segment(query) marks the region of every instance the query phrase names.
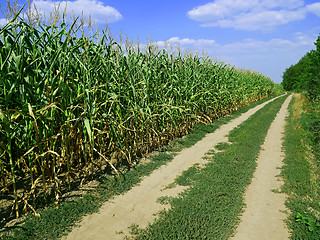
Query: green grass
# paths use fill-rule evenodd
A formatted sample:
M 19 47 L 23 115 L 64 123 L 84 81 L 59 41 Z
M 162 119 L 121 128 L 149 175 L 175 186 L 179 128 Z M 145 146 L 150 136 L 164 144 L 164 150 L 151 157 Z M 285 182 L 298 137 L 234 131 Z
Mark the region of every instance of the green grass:
M 287 125 L 285 131 L 284 147 L 286 155 L 284 161 L 284 165 L 282 169 L 282 175 L 285 181 L 282 191 L 288 195 L 288 199 L 286 203 L 291 212 L 288 222 L 288 225 L 292 232 L 292 239 L 316 240 L 320 239 L 320 227 L 311 228 L 313 224 L 320 224 L 320 174 L 319 170 L 320 165 L 319 150 L 319 132 L 320 118 L 319 107 L 300 99 L 299 97 L 294 97 L 292 102 L 289 106 L 290 114 L 287 120 Z
M 68 232 L 75 222 L 79 221 L 83 215 L 92 213 L 97 211 L 103 202 L 107 200 L 112 196 L 126 192 L 135 185 L 140 182 L 142 176 L 150 174 L 153 170 L 166 163 L 172 159 L 172 153 L 182 148 L 191 146 L 204 137 L 208 133 L 212 132 L 220 126 L 239 116 L 250 109 L 270 99 L 269 97 L 255 102 L 241 108 L 229 115 L 223 118 L 215 120 L 212 124 L 208 125 L 200 124 L 193 129 L 191 134 L 187 135 L 184 139 L 179 139 L 170 144 L 171 147 L 165 146 L 160 153 L 154 156 L 148 164 L 140 164 L 133 168 L 122 171 L 120 183 L 118 176 L 111 177 L 108 175 L 101 175 L 97 180 L 101 183 L 94 194 L 87 194 L 82 197 L 69 201 L 61 201 L 56 205 L 52 204 L 39 211 L 41 218 L 37 217 L 32 214 L 27 216 L 23 223 L 12 228 L 4 229 L 3 233 L 7 236 L 2 236 L 3 239 L 58 239 L 64 234 Z M 194 166 L 189 170 L 190 178 L 185 173 L 177 182 L 180 184 L 189 184 L 193 182 L 191 175 L 198 171 Z
M 239 216 L 244 208 L 243 198 L 243 194 L 246 187 L 251 181 L 256 165 L 256 159 L 271 123 L 274 119 L 286 97 L 286 95 L 270 103 L 256 113 L 229 134 L 229 141 L 233 143 L 223 152 L 215 154 L 205 167 L 200 169 L 195 166 L 184 172 L 181 176 L 177 178 L 176 182 L 182 185 L 190 185 L 190 189 L 183 193 L 180 197 L 171 199 L 171 204 L 172 208 L 159 214 L 159 219 L 145 229 L 133 229 L 137 239 L 227 239 L 232 236 L 235 228 L 239 221 Z
M 219 143 L 214 147 L 218 150 L 221 151 L 228 149 L 227 148 L 231 145 L 229 143 L 225 142 L 221 142 Z

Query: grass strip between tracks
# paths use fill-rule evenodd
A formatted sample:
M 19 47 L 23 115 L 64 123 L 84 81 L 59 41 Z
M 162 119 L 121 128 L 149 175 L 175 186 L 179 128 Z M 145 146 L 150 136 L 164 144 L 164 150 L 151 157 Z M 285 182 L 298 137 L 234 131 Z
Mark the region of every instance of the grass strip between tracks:
M 121 183 L 116 175 L 112 177 L 108 174 L 103 175 L 98 178 L 99 185 L 93 193 L 89 193 L 70 201 L 64 201 L 60 202 L 56 205 L 52 204 L 43 209 L 38 211 L 41 217 L 37 217 L 33 214 L 28 215 L 21 224 L 16 224 L 8 228 L 3 228 L 0 232 L 1 239 L 59 239 L 63 235 L 70 231 L 71 227 L 86 214 L 97 212 L 100 206 L 111 197 L 115 195 L 125 193 L 135 185 L 141 181 L 142 177 L 148 175 L 157 168 L 167 163 L 173 159 L 173 155 L 177 152 L 186 147 L 190 147 L 203 138 L 207 133 L 211 133 L 222 125 L 239 116 L 250 109 L 270 99 L 267 98 L 240 108 L 231 114 L 220 119 L 215 120 L 213 123 L 208 125 L 202 124 L 195 126 L 191 133 L 185 137 L 174 141 L 166 147 L 165 145 L 158 154 L 152 157 L 150 162 L 138 165 L 134 168 L 122 170 L 121 179 Z
M 190 185 L 189 189 L 183 193 L 177 198 L 161 199 L 162 202 L 169 202 L 171 205 L 171 209 L 162 211 L 158 219 L 152 224 L 145 229 L 139 229 L 138 226 L 132 226 L 132 233 L 135 234 L 134 238 L 139 239 L 225 239 L 231 237 L 239 220 L 239 216 L 244 208 L 243 195 L 246 188 L 251 181 L 256 167 L 256 160 L 268 130 L 271 124 L 284 101 L 287 96 L 284 96 L 268 104 L 236 128 L 229 133 L 229 140 L 232 144 L 219 145 L 220 150 L 223 145 L 226 149 L 211 156 L 208 163 L 202 168 L 196 165 L 184 172 L 181 176 L 177 178 L 176 183 L 182 185 Z
M 288 225 L 292 233 L 291 239 L 316 240 L 320 240 L 320 149 L 320 108 L 318 104 L 310 103 L 301 94 L 295 94 L 293 100 L 288 108 L 290 112 L 285 130 L 284 148 L 286 156 L 284 160 L 284 164 L 281 174 L 285 181 L 282 191 L 289 195 L 286 204 L 291 213 L 288 221 Z

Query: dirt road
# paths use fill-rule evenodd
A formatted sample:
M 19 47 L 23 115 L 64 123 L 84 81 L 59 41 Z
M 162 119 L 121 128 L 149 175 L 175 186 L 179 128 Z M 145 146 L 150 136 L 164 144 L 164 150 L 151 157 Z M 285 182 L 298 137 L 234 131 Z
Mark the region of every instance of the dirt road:
M 275 240 L 282 240 L 289 239 L 289 235 L 288 230 L 284 221 L 287 217 L 283 211 L 285 211 L 285 195 L 272 191 L 280 188 L 283 183 L 280 179 L 277 178 L 281 171 L 278 167 L 281 167 L 283 158 L 282 147 L 282 140 L 285 123 L 285 119 L 289 102 L 291 101 L 292 95 L 287 98 L 275 119 L 271 125 L 266 137 L 257 161 L 257 167 L 252 180 L 245 194 L 245 202 L 248 206 L 242 216 L 240 225 L 238 226 L 236 235 L 231 240 L 254 240 L 258 239 Z
M 179 186 L 172 189 L 165 189 L 169 184 L 173 183 L 175 178 L 192 166 L 197 163 L 202 164 L 207 162 L 203 158 L 208 151 L 214 148 L 217 143 L 227 141 L 227 133 L 236 127 L 261 108 L 274 99 L 272 99 L 252 109 L 233 120 L 229 123 L 222 126 L 214 132 L 208 135 L 192 147 L 182 150 L 171 162 L 166 165 L 161 167 L 148 176 L 138 185 L 123 195 L 117 196 L 103 205 L 98 213 L 84 217 L 81 223 L 67 236 L 62 239 L 114 239 L 123 239 L 129 232 L 128 227 L 135 223 L 143 228 L 147 226 L 148 222 L 152 222 L 155 217 L 155 214 L 165 207 L 157 202 L 157 199 L 162 196 L 176 196 L 186 188 Z

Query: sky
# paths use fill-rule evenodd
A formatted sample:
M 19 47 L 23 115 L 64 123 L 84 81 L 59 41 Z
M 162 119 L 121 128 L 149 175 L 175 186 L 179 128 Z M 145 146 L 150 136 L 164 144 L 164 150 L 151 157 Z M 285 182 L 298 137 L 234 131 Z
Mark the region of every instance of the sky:
M 301 57 L 315 47 L 314 43 L 320 33 L 320 1 L 306 0 L 219 0 L 212 1 L 205 0 L 83 0 L 68 0 L 67 5 L 67 12 L 78 14 L 90 15 L 102 29 L 107 21 L 115 39 L 121 33 L 136 42 L 146 43 L 148 39 L 162 47 L 167 43 L 180 46 L 182 50 L 188 49 L 199 53 L 206 52 L 209 56 L 240 68 L 250 69 L 270 77 L 275 82 L 279 84 L 282 80 L 282 75 L 285 69 L 298 62 Z M 36 6 L 38 10 L 48 13 L 57 5 L 65 6 L 66 1 L 44 0 L 32 0 L 32 6 Z M 0 13 L 0 26 L 6 23 Z M 0 0 L 1 7 L 5 7 L 6 0 Z M 23 4 L 27 0 L 18 0 L 18 4 Z

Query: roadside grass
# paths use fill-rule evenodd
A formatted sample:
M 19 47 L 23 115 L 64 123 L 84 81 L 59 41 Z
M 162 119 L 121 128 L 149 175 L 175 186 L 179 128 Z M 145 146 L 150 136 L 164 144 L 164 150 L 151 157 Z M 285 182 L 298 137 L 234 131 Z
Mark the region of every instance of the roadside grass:
M 289 107 L 290 112 L 285 130 L 284 148 L 285 152 L 284 167 L 283 165 L 281 174 L 285 182 L 281 190 L 289 196 L 286 203 L 291 212 L 288 221 L 288 225 L 292 232 L 291 239 L 316 240 L 320 239 L 320 156 L 319 152 L 320 140 L 320 133 L 319 129 L 320 125 L 320 106 L 309 102 L 301 95 L 296 94 L 293 99 Z
M 189 185 L 190 187 L 178 197 L 169 199 L 172 208 L 160 212 L 157 220 L 145 229 L 139 229 L 137 225 L 132 227 L 132 239 L 227 239 L 233 235 L 235 228 L 239 222 L 240 216 L 245 206 L 243 199 L 243 194 L 246 188 L 251 181 L 256 167 L 256 160 L 268 130 L 271 124 L 287 96 L 284 96 L 268 104 L 262 109 L 258 111 L 229 134 L 229 141 L 232 143 L 224 151 L 213 154 L 209 162 L 202 169 L 195 165 L 186 171 L 176 179 L 176 183 L 182 185 Z
M 229 143 L 225 142 L 221 142 L 219 143 L 215 146 L 215 150 L 216 149 L 220 151 L 226 150 L 230 145 Z
M 21 240 L 30 239 L 58 239 L 67 234 L 74 225 L 81 220 L 82 216 L 98 211 L 99 207 L 112 196 L 124 193 L 140 182 L 143 176 L 149 175 L 152 171 L 172 160 L 176 152 L 186 147 L 190 147 L 203 138 L 206 134 L 214 131 L 222 125 L 239 116 L 250 109 L 270 99 L 272 97 L 257 101 L 242 107 L 228 115 L 220 119 L 214 120 L 212 124 L 200 124 L 195 126 L 191 132 L 183 138 L 176 140 L 165 146 L 145 164 L 139 164 L 133 168 L 121 170 L 120 180 L 116 174 L 111 175 L 107 173 L 95 179 L 99 182 L 99 186 L 95 190 L 76 198 L 68 199 L 63 200 L 57 204 L 51 204 L 44 208 L 38 211 L 40 218 L 31 213 L 27 215 L 21 224 L 14 224 L 13 226 L 0 229 L 0 235 L 1 239 L 17 239 Z M 187 180 L 176 181 L 180 184 L 185 184 L 190 185 L 193 181 L 193 176 L 188 177 L 184 176 Z M 193 167 L 188 171 L 195 171 L 190 175 L 195 175 L 199 169 Z

